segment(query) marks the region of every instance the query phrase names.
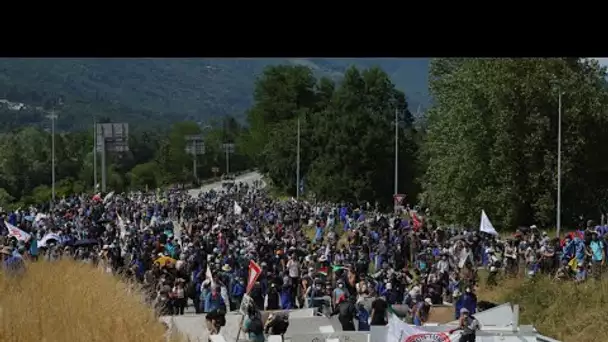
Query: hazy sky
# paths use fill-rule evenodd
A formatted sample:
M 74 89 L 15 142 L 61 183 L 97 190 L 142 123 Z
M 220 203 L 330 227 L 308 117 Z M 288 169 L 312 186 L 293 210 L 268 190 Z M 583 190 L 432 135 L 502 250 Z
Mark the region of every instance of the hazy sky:
M 602 66 L 608 66 L 608 57 L 606 58 L 596 58 Z

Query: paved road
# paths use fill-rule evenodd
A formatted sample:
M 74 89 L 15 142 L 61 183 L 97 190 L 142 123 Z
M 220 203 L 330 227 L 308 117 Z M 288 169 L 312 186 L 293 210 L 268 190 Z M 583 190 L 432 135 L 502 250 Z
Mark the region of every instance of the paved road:
M 337 332 L 342 331 L 340 323 L 335 316 L 331 318 L 316 316 L 310 311 L 306 309 L 304 310 L 293 310 L 290 316 L 290 325 L 285 335 L 286 339 L 290 339 L 294 335 L 309 334 L 320 333 L 319 327 L 324 326 L 331 326 L 333 330 Z M 159 319 L 186 336 L 191 341 L 196 341 L 207 342 L 209 336 L 206 327 L 205 318 L 205 314 L 192 314 L 188 313 L 181 316 L 163 316 Z M 222 327 L 220 333 L 227 342 L 240 341 L 248 340 L 246 335 L 242 330 L 237 339 L 239 328 L 242 324 L 242 316 L 237 313 L 228 313 L 226 316 L 226 326 Z
M 262 175 L 259 173 L 254 171 L 240 175 L 240 176 L 236 177 L 235 181 L 249 184 L 249 185 L 253 185 L 253 182 L 257 180 L 259 181 L 262 180 Z M 198 196 L 199 193 L 203 192 L 207 192 L 211 190 L 219 191 L 222 190 L 222 185 L 221 181 L 216 182 L 205 185 L 198 189 L 193 189 L 188 192 L 192 196 Z

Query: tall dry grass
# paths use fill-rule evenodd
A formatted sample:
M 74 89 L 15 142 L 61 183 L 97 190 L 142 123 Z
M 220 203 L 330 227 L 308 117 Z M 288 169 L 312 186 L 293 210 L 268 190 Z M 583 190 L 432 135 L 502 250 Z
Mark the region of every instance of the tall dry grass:
M 541 276 L 534 279 L 504 279 L 499 286 L 491 289 L 482 285 L 478 291 L 478 299 L 492 301 L 500 303 L 507 302 L 520 305 L 520 324 L 533 324 L 540 333 L 565 342 L 577 342 L 608 341 L 608 324 L 603 323 L 608 316 L 608 282 L 591 280 L 581 284 L 577 284 L 573 282 L 563 282 L 557 283 L 550 278 Z
M 143 303 L 141 294 L 116 277 L 109 276 L 88 265 L 67 260 L 51 263 L 41 262 L 29 264 L 27 272 L 23 277 L 5 277 L 0 272 L 0 341 L 30 342 L 103 341 L 123 342 L 144 341 L 166 341 L 164 324 L 160 323 L 152 308 Z

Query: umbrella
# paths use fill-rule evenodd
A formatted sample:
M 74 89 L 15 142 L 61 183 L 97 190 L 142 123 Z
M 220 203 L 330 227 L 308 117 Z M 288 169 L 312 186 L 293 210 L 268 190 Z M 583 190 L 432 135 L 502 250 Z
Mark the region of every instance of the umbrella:
M 77 240 L 74 244 L 74 246 L 80 247 L 83 246 L 90 246 L 98 244 L 98 240 L 96 239 L 84 239 L 80 240 Z
M 154 263 L 157 263 L 163 266 L 169 263 L 176 263 L 177 261 L 177 260 L 167 256 L 162 256 L 155 260 Z

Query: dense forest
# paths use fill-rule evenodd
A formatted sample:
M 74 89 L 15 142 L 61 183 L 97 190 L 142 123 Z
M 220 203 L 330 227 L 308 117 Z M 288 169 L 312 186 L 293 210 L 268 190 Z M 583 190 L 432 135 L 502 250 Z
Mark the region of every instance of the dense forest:
M 211 176 L 211 167 L 218 166 L 223 172 L 224 156 L 219 149 L 222 142 L 235 142 L 237 151 L 231 158 L 232 170 L 258 167 L 275 188 L 293 195 L 299 185 L 306 197 L 323 200 L 377 203 L 390 206 L 393 192 L 395 113 L 398 119 L 399 151 L 399 192 L 408 194 L 408 203 L 419 203 L 429 208 L 439 223 L 478 225 L 479 213 L 484 208 L 498 228 L 533 224 L 554 225 L 556 215 L 558 95 L 562 91 L 562 219 L 565 224 L 576 222 L 582 217 L 597 218 L 608 210 L 608 160 L 602 151 L 608 140 L 608 94 L 605 71 L 596 61 L 574 58 L 533 59 L 439 59 L 432 60 L 429 78 L 433 104 L 423 117 L 415 118 L 408 95 L 397 87 L 387 72 L 377 67 L 347 69 L 340 80 L 320 75 L 309 65 L 268 65 L 256 80 L 244 124 L 230 115 L 216 122 L 210 120 L 203 122 L 182 121 L 156 129 L 135 129 L 130 137 L 130 153 L 110 156 L 108 186 L 117 191 L 192 182 L 192 157 L 185 153 L 185 135 L 200 133 L 201 127 L 212 126 L 201 133 L 206 137 L 207 153 L 199 161 L 200 178 Z M 50 195 L 50 136 L 47 130 L 32 126 L 14 129 L 0 137 L 0 205 L 21 205 L 48 199 Z M 92 131 L 84 129 L 78 132 L 57 134 L 57 187 L 59 195 L 92 187 Z M 297 122 L 301 126 L 301 166 L 302 184 L 296 184 Z M 63 110 L 69 101 L 51 101 L 42 104 L 44 111 Z

